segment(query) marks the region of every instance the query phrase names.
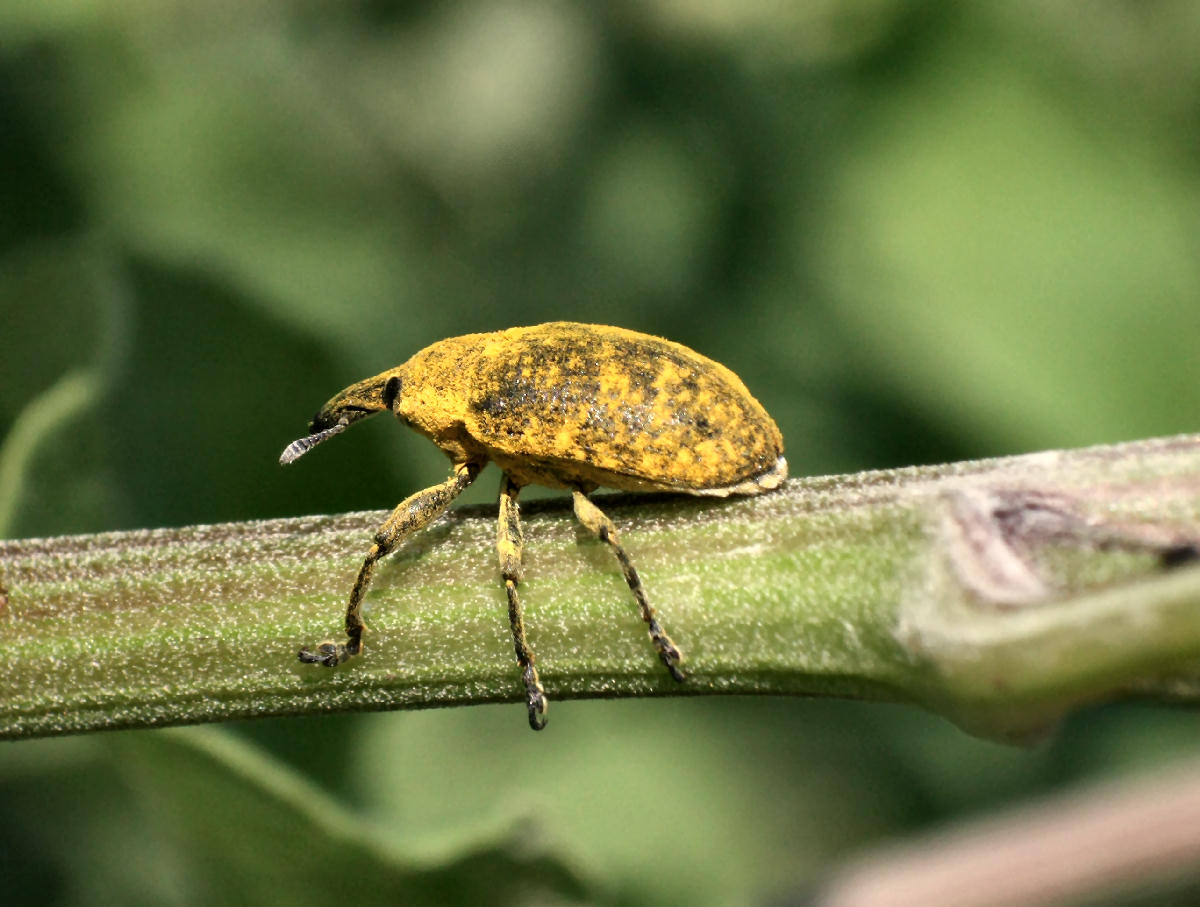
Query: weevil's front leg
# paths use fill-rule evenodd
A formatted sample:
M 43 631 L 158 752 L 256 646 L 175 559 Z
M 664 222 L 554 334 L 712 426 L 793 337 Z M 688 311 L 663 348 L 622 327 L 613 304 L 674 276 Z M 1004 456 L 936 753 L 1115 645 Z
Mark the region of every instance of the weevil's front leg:
M 351 592 L 345 619 L 347 642 L 324 641 L 313 648 L 301 649 L 299 659 L 303 662 L 320 664 L 331 667 L 342 663 L 361 652 L 363 634 L 366 628 L 361 615 L 363 599 L 377 561 L 391 552 L 409 535 L 427 526 L 443 512 L 455 498 L 475 480 L 481 468 L 478 463 L 456 464 L 453 476 L 444 482 L 416 493 L 399 504 L 376 533 L 373 545 L 364 561 Z
M 661 627 L 649 602 L 642 582 L 627 553 L 619 543 L 615 526 L 609 518 L 582 492 L 576 490 L 573 494 L 574 511 L 578 519 L 587 529 L 612 548 L 620 564 L 626 581 L 638 604 L 642 618 L 646 622 L 649 634 L 662 662 L 675 680 L 680 682 L 684 681 L 686 676 L 680 667 L 683 657 L 681 652 Z
M 521 487 L 506 473 L 501 480 L 499 504 L 498 549 L 501 569 L 507 595 L 510 621 L 517 661 L 522 670 L 522 675 L 526 690 L 529 722 L 532 729 L 540 730 L 545 727 L 548 704 L 534 664 L 535 658 L 526 640 L 517 588 L 522 576 L 522 557 L 523 539 L 519 517 L 518 495 Z

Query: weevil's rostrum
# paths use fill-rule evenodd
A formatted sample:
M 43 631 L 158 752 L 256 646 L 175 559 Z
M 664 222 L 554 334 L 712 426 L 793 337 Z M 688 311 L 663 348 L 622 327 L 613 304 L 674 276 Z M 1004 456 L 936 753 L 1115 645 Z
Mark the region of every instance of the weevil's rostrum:
M 346 619 L 347 641 L 301 650 L 301 660 L 334 666 L 359 653 L 364 629 L 360 607 L 374 564 L 410 534 L 432 522 L 490 461 L 504 470 L 500 496 L 499 552 L 517 658 L 525 681 L 530 723 L 537 730 L 545 724 L 546 700 L 525 637 L 517 587 L 520 580 L 522 543 L 517 498 L 520 488 L 531 483 L 573 492 L 575 513 L 586 528 L 613 548 L 662 662 L 677 680 L 683 680 L 681 653 L 660 626 L 637 573 L 617 538 L 615 526 L 586 495 L 599 486 L 631 491 L 658 490 L 703 495 L 756 494 L 778 487 L 788 475 L 781 436 L 774 422 L 732 371 L 677 343 L 615 327 L 557 322 L 442 340 L 417 353 L 404 364 L 346 388 L 326 404 L 313 419 L 308 436 L 292 443 L 280 458 L 286 464 L 360 419 L 386 409 L 434 442 L 454 463 L 451 478 L 402 502 L 381 527 L 351 593 Z

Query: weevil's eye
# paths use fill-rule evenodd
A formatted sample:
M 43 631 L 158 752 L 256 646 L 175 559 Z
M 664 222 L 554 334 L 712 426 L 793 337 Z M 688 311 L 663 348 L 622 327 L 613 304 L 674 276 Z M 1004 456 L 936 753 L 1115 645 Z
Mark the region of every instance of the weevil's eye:
M 401 387 L 401 380 L 397 375 L 389 378 L 382 392 L 382 401 L 385 408 L 391 410 L 395 401 L 399 395 Z

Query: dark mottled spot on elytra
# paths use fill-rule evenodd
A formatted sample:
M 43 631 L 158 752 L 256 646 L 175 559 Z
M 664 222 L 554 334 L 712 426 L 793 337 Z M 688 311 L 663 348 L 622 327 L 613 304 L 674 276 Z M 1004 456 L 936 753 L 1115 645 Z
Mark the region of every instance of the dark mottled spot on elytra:
M 508 410 L 508 400 L 502 397 L 490 396 L 473 402 L 473 409 L 478 413 L 486 415 L 498 415 Z

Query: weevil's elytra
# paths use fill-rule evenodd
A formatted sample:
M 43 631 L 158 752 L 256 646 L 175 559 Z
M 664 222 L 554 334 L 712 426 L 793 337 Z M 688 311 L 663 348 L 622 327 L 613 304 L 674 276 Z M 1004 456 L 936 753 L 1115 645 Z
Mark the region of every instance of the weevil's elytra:
M 732 371 L 677 343 L 620 328 L 562 322 L 445 339 L 418 352 L 404 364 L 346 388 L 325 404 L 312 421 L 308 435 L 287 446 L 280 458 L 285 465 L 362 418 L 386 409 L 434 442 L 452 461 L 452 477 L 401 502 L 380 528 L 352 589 L 346 615 L 346 642 L 325 642 L 300 652 L 300 660 L 333 667 L 360 653 L 364 630 L 360 607 L 375 564 L 410 534 L 428 525 L 470 484 L 489 461 L 502 468 L 498 546 L 516 656 L 523 675 L 531 727 L 544 727 L 547 701 L 525 636 L 518 587 L 521 577 L 522 540 L 517 496 L 528 483 L 572 491 L 575 515 L 585 527 L 614 550 L 661 661 L 677 681 L 683 681 L 682 654 L 658 622 L 641 581 L 610 520 L 586 495 L 601 486 L 630 491 L 658 490 L 703 495 L 756 494 L 779 487 L 788 475 L 781 436 L 775 423 Z

